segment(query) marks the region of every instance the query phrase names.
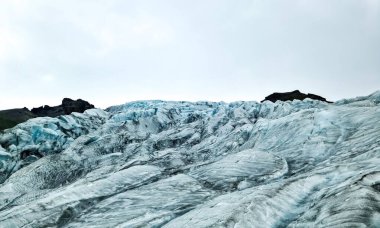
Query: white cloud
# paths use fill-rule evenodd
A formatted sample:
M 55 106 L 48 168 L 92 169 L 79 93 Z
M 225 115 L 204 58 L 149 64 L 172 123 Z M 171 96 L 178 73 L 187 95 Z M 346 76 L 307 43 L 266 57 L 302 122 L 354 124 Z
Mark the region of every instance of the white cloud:
M 369 10 L 373 10 L 378 11 L 380 6 L 380 1 L 376 0 L 364 0 L 364 1 L 367 6 Z
M 225 0 L 194 1 L 114 0 L 101 1 L 85 0 L 0 0 L 0 97 L 11 97 L 21 102 L 25 96 L 39 104 L 45 104 L 47 97 L 58 102 L 64 97 L 74 97 L 87 98 L 104 106 L 135 99 L 175 99 L 179 100 L 198 99 L 230 100 L 237 99 L 260 99 L 273 90 L 284 90 L 291 87 L 306 88 L 296 82 L 308 82 L 314 91 L 327 91 L 331 94 L 320 94 L 333 98 L 347 96 L 349 90 L 356 96 L 358 89 L 371 91 L 376 82 L 380 83 L 379 77 L 369 82 L 369 75 L 378 75 L 380 71 L 378 61 L 380 57 L 379 30 L 380 17 L 378 0 L 348 1 L 328 0 L 303 0 L 281 1 L 243 0 L 236 2 Z M 342 88 L 341 81 L 350 81 L 344 85 L 346 94 L 337 93 L 336 88 Z M 360 77 L 363 84 L 358 88 L 352 79 Z M 310 84 L 313 77 L 320 85 Z M 0 101 L 0 109 L 6 105 Z M 34 92 L 32 96 L 29 91 L 31 87 Z
M 93 29 L 92 32 L 93 36 L 97 38 L 100 44 L 99 53 L 106 54 L 115 50 L 130 49 L 155 48 L 165 46 L 171 44 L 174 40 L 175 34 L 174 30 L 170 24 L 165 22 L 159 18 L 151 16 L 138 15 L 134 17 L 116 15 L 112 15 L 106 22 L 100 26 Z
M 0 61 L 15 59 L 19 59 L 23 58 L 23 54 L 25 46 L 23 38 L 18 34 L 10 30 L 5 27 L 1 27 L 1 23 L 0 26 Z
M 380 1 L 378 0 L 363 0 L 364 3 L 366 11 L 366 24 L 367 28 L 372 29 L 376 29 L 376 26 L 378 26 L 380 18 Z
M 52 74 L 44 74 L 46 75 L 42 75 L 40 78 L 41 81 L 47 83 L 53 83 L 51 82 L 55 81 L 56 77 Z

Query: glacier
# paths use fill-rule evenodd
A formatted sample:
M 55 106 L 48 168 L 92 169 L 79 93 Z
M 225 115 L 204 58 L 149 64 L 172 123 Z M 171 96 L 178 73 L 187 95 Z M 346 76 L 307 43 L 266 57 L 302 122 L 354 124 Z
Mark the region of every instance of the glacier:
M 311 99 L 288 101 L 267 102 L 242 101 L 229 103 L 221 102 L 137 101 L 104 109 L 93 109 L 54 118 L 46 117 L 32 119 L 0 133 L 0 227 L 216 227 L 380 227 L 380 91 L 367 96 L 341 100 L 331 104 Z

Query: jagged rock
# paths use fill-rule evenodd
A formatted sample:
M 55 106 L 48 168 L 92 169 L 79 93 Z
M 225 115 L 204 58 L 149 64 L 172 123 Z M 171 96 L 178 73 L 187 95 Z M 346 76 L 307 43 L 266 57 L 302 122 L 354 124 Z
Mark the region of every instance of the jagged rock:
M 313 94 L 310 93 L 306 94 L 303 93 L 298 90 L 297 90 L 290 92 L 278 93 L 274 93 L 268 96 L 262 101 L 260 102 L 268 101 L 275 102 L 279 100 L 281 101 L 285 101 L 299 100 L 303 100 L 307 98 L 313 99 L 314 100 L 318 100 L 326 102 L 331 103 L 324 98 L 320 96 Z
M 94 108 L 94 105 L 91 104 L 81 99 L 75 100 L 77 101 L 68 98 L 64 98 L 61 105 L 57 106 L 51 107 L 47 105 L 36 108 L 34 108 L 30 111 L 35 115 L 41 117 L 47 116 L 50 117 L 56 117 L 62 115 L 67 115 L 73 113 L 71 112 L 76 112 L 83 113 L 85 110 Z
M 75 112 L 82 113 L 87 110 L 95 107 L 86 101 L 79 99 L 75 101 L 68 98 L 64 98 L 61 105 L 57 106 L 51 107 L 47 105 L 32 109 L 31 112 L 27 107 L 22 108 L 5 110 L 0 110 L 0 131 L 6 129 L 11 128 L 15 126 L 20 123 L 24 122 L 30 119 L 37 117 L 55 117 L 63 115 L 67 115 Z
M 71 112 L 76 112 L 83 113 L 85 110 L 95 108 L 95 106 L 86 101 L 79 99 L 75 101 L 71 99 L 67 98 L 64 98 L 62 102 L 62 106 L 65 114 L 67 115 L 73 113 Z

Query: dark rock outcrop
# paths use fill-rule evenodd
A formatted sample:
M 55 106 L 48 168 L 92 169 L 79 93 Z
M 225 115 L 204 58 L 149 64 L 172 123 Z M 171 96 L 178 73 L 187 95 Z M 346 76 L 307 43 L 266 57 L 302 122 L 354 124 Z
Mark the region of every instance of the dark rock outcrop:
M 55 117 L 62 115 L 67 115 L 72 113 L 73 112 L 77 112 L 82 113 L 86 110 L 89 109 L 94 108 L 94 105 L 93 105 L 88 102 L 81 99 L 75 100 L 77 101 L 68 98 L 64 98 L 61 105 L 57 106 L 51 107 L 47 105 L 32 109 L 31 112 L 35 115 L 40 117 L 44 116 Z
M 328 101 L 323 97 L 313 94 L 310 93 L 306 94 L 303 93 L 298 90 L 297 90 L 290 92 L 278 93 L 274 93 L 264 98 L 266 99 L 260 102 L 268 101 L 275 102 L 279 100 L 282 101 L 303 100 L 307 98 L 318 100 L 325 102 L 331 103 L 333 102 Z
M 95 106 L 86 101 L 79 99 L 75 101 L 71 99 L 67 98 L 64 98 L 62 102 L 62 106 L 65 114 L 70 114 L 73 112 L 77 112 L 82 113 L 88 109 L 96 108 L 95 107 Z
M 6 129 L 11 128 L 18 124 L 26 121 L 33 118 L 38 117 L 56 117 L 62 115 L 67 115 L 73 112 L 77 112 L 82 113 L 88 109 L 94 108 L 94 106 L 88 102 L 80 99 L 76 100 L 76 101 L 68 98 L 64 98 L 61 105 L 57 106 L 51 107 L 47 105 L 37 108 L 33 108 L 31 111 L 27 108 L 12 109 L 6 110 L 0 110 L 0 131 Z
M 1 110 L 0 113 L 0 131 L 9 128 L 11 128 L 20 123 L 32 118 L 35 118 L 36 116 L 26 108 L 20 108 L 18 109 Z

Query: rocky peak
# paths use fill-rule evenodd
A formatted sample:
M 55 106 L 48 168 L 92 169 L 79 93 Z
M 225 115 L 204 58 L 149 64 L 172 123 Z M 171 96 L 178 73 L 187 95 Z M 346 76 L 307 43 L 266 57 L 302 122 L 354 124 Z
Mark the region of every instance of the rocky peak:
M 299 91 L 300 90 L 294 90 L 296 91 L 280 93 L 277 92 L 272 94 L 268 96 L 262 101 L 260 102 L 268 101 L 275 102 L 279 100 L 282 101 L 286 101 L 291 100 L 289 101 L 296 100 L 303 100 L 307 98 L 318 100 L 325 102 L 332 103 L 332 102 L 327 101 L 325 98 L 318 95 L 312 94 L 311 93 L 305 94 Z
M 51 107 L 47 105 L 32 109 L 31 112 L 37 116 L 45 116 L 54 117 L 62 115 L 67 115 L 73 113 L 71 112 L 76 112 L 83 113 L 85 110 L 94 108 L 94 105 L 93 105 L 88 102 L 81 99 L 75 100 L 73 100 L 69 98 L 64 98 L 61 105 L 57 106 Z
M 70 114 L 73 112 L 78 112 L 83 113 L 85 110 L 95 108 L 94 105 L 93 105 L 88 102 L 81 99 L 76 100 L 76 101 L 69 98 L 64 98 L 62 101 L 62 106 L 65 114 Z

